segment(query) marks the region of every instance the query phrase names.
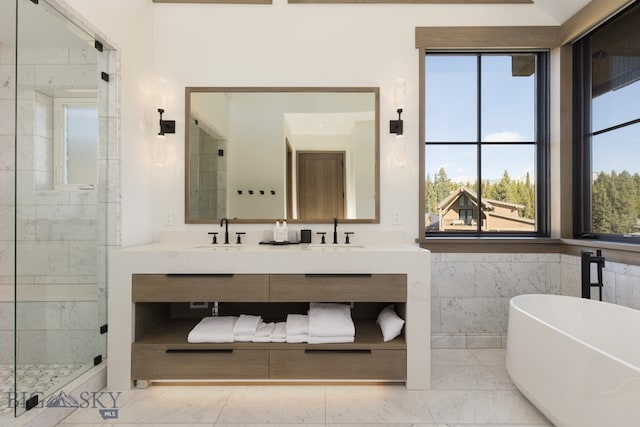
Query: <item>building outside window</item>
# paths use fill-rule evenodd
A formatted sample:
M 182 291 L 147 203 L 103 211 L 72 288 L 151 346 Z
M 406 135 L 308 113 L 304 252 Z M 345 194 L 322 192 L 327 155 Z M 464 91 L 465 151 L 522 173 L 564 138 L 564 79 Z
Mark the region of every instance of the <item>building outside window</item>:
M 640 6 L 636 5 L 624 11 L 574 44 L 574 108 L 575 124 L 574 157 L 577 161 L 574 190 L 577 195 L 575 211 L 574 232 L 579 237 L 591 237 L 614 241 L 640 243 L 640 34 Z
M 548 54 L 544 52 L 493 52 L 479 53 L 457 52 L 451 53 L 427 52 L 425 59 L 425 235 L 463 234 L 474 235 L 504 234 L 538 236 L 547 235 L 548 117 Z

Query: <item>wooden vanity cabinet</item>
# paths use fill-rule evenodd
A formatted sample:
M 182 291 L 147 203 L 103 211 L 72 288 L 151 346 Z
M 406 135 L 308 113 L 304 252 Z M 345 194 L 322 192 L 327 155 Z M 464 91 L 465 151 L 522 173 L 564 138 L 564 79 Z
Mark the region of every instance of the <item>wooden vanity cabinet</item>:
M 402 382 L 406 381 L 406 341 L 402 335 L 389 342 L 383 342 L 380 328 L 375 322 L 378 312 L 387 304 L 394 303 L 401 316 L 406 303 L 407 287 L 406 274 L 361 274 L 351 275 L 320 274 L 298 275 L 293 274 L 249 275 L 134 274 L 132 280 L 132 299 L 135 305 L 135 337 L 132 346 L 132 380 L 196 380 L 372 380 Z M 221 344 L 208 343 L 192 344 L 187 342 L 188 333 L 202 318 L 211 314 L 211 304 L 203 309 L 190 309 L 187 303 L 192 301 L 218 302 L 221 314 L 261 314 L 266 321 L 285 321 L 287 313 L 304 312 L 309 302 L 342 302 L 355 304 L 352 311 L 356 332 L 355 342 L 336 344 L 306 344 L 236 342 Z

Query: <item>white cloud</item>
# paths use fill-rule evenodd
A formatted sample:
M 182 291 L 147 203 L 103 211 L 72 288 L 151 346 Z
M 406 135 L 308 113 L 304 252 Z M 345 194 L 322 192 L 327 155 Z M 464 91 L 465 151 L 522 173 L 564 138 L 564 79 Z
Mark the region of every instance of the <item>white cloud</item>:
M 485 136 L 483 140 L 485 142 L 517 142 L 522 141 L 522 136 L 518 132 L 506 131 L 499 132 L 495 132 Z

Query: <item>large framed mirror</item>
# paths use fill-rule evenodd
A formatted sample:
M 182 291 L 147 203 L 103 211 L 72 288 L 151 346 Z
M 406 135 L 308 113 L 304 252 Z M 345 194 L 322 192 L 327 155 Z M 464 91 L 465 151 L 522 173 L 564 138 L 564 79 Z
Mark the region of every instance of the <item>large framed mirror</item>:
M 185 172 L 185 223 L 214 223 L 225 217 L 247 223 L 270 223 L 278 219 L 301 223 L 325 223 L 337 218 L 342 222 L 379 223 L 379 87 L 186 87 Z

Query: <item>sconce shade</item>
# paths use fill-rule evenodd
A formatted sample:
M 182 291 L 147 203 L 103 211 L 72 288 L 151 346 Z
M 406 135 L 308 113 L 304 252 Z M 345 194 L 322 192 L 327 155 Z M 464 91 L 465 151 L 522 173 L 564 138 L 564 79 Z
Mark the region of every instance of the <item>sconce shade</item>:
M 158 107 L 158 111 L 160 115 L 159 126 L 160 124 L 160 130 L 158 134 L 159 135 L 164 135 L 167 133 L 175 133 L 175 120 L 163 120 L 162 116 L 164 112 L 164 109 Z
M 398 120 L 391 120 L 390 123 L 390 133 L 393 133 L 397 135 L 403 135 L 403 121 L 401 118 L 402 109 L 397 109 L 398 115 Z

